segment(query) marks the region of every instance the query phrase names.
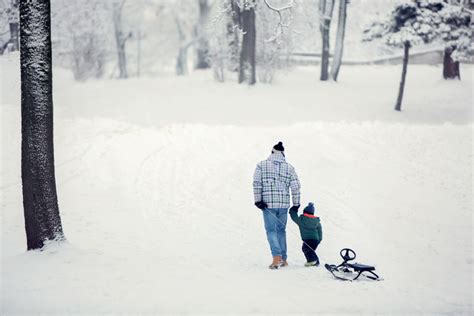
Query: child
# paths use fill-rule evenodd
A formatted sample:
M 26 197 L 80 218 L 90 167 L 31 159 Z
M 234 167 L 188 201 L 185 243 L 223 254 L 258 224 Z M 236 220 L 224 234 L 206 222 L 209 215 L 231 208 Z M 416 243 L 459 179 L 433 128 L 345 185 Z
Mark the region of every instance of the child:
M 302 238 L 303 242 L 302 250 L 307 260 L 306 267 L 315 266 L 319 266 L 319 259 L 315 251 L 319 244 L 322 240 L 322 229 L 319 217 L 313 215 L 315 210 L 313 203 L 309 203 L 303 210 L 303 214 L 298 217 L 297 213 L 297 209 L 290 209 L 290 215 L 292 220 L 299 226 L 301 238 Z

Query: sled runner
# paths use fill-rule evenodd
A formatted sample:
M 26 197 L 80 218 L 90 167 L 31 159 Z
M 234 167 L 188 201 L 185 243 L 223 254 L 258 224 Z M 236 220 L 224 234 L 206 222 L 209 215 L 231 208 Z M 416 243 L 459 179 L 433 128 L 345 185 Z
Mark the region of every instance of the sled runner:
M 379 281 L 383 280 L 374 272 L 376 267 L 357 263 L 349 263 L 349 261 L 354 260 L 356 256 L 355 252 L 351 249 L 347 248 L 343 248 L 340 252 L 343 262 L 337 266 L 332 264 L 325 264 L 325 268 L 335 277 L 338 279 L 346 281 L 353 281 L 358 279 L 362 274 L 362 276 L 371 280 Z

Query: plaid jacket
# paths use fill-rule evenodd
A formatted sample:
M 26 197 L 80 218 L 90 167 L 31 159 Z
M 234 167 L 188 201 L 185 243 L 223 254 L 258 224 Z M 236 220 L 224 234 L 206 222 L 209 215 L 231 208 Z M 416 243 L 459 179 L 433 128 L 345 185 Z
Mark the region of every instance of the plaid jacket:
M 291 192 L 293 205 L 300 205 L 300 182 L 293 166 L 286 162 L 282 153 L 272 153 L 268 159 L 258 163 L 254 174 L 253 183 L 255 202 L 264 201 L 268 206 L 268 208 L 290 208 L 290 188 Z

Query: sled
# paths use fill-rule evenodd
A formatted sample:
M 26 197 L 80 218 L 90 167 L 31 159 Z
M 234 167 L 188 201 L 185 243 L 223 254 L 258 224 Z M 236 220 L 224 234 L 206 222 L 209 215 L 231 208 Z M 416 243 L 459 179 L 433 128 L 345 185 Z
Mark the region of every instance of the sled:
M 337 266 L 333 264 L 325 264 L 325 268 L 336 278 L 340 280 L 349 281 L 353 281 L 357 280 L 361 276 L 370 280 L 378 281 L 383 280 L 374 272 L 376 267 L 368 265 L 356 263 L 350 263 L 349 261 L 356 259 L 356 254 L 353 250 L 348 248 L 343 248 L 340 252 L 343 262 Z

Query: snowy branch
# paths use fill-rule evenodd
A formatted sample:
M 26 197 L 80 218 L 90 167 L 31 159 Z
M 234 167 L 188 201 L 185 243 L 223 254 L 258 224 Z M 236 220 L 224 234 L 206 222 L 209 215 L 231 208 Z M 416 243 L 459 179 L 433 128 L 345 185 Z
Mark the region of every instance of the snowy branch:
M 279 39 L 283 33 L 283 29 L 289 27 L 291 23 L 291 22 L 290 18 L 287 23 L 284 23 L 284 19 L 283 14 L 284 11 L 291 11 L 294 5 L 294 0 L 290 0 L 287 4 L 283 6 L 278 8 L 271 4 L 270 4 L 269 0 L 264 0 L 265 5 L 271 10 L 277 13 L 279 17 L 279 21 L 276 27 L 276 34 L 267 41 L 275 41 L 279 40 Z

